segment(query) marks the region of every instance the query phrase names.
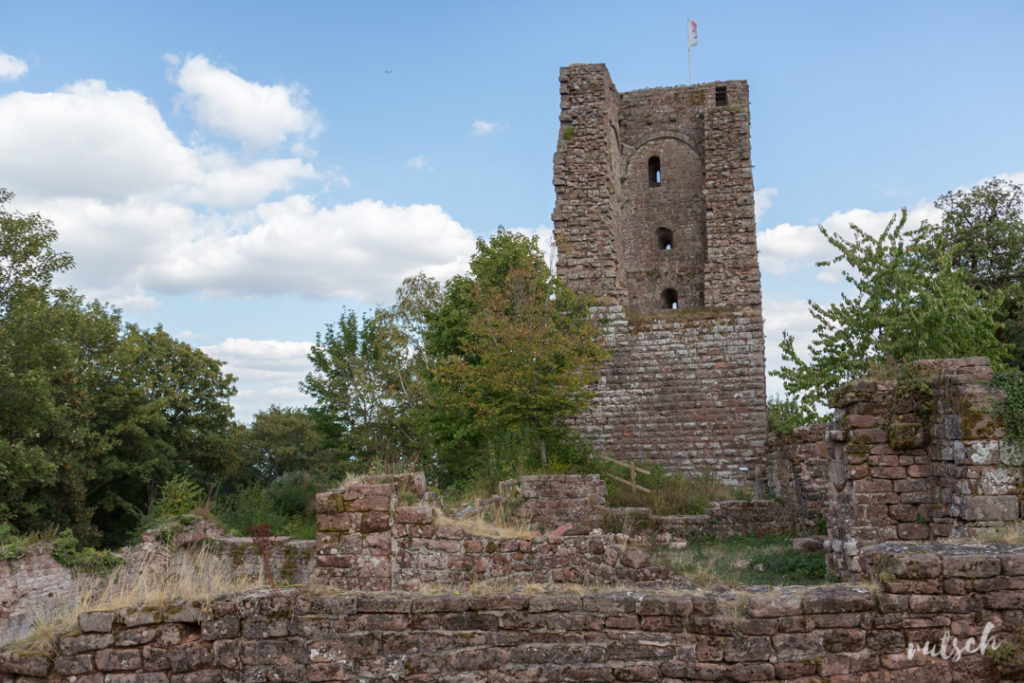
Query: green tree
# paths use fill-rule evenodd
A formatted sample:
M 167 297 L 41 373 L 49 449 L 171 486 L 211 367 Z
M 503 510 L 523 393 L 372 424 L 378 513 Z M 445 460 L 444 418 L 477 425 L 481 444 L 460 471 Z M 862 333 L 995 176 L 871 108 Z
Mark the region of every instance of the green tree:
M 360 318 L 352 311 L 344 311 L 335 325 L 328 324 L 324 333 L 317 334 L 315 343 L 308 356 L 314 368 L 301 384 L 301 389 L 316 400 L 311 413 L 329 446 L 338 450 L 348 463 L 363 467 L 376 460 L 389 469 L 400 469 L 416 462 L 422 453 L 422 444 L 412 416 L 420 394 L 417 385 L 421 380 L 417 373 L 410 332 L 401 325 L 399 316 L 394 309 L 378 308 Z
M 323 435 L 317 430 L 315 421 L 306 410 L 297 408 L 284 408 L 274 405 L 267 409 L 256 413 L 250 425 L 240 425 L 236 435 L 237 455 L 242 471 L 238 477 L 243 484 L 256 480 L 266 483 L 288 472 L 305 471 L 322 481 L 339 474 L 336 452 L 326 447 Z
M 159 328 L 151 331 L 124 324 L 118 310 L 93 302 L 87 303 L 72 291 L 52 288 L 52 275 L 71 266 L 71 258 L 51 249 L 56 233 L 48 222 L 35 215 L 25 216 L 0 210 L 0 264 L 3 268 L 0 314 L 0 475 L 6 494 L 0 501 L 0 522 L 9 521 L 23 532 L 53 526 L 72 528 L 79 539 L 113 546 L 122 542 L 165 481 L 179 473 L 205 485 L 216 480 L 231 460 L 230 430 L 233 416 L 228 400 L 234 392 L 232 376 L 221 373 L 221 364 L 195 348 L 173 339 Z
M 565 287 L 550 273 L 535 240 L 500 228 L 490 241 L 479 240 L 470 264 L 471 276 L 457 276 L 447 283 L 440 306 L 428 312 L 428 327 L 425 336 L 427 351 L 437 362 L 433 377 L 432 425 L 438 440 L 438 477 L 447 483 L 467 477 L 484 462 L 486 454 L 511 433 L 528 431 L 537 437 L 539 464 L 547 467 L 549 442 L 567 437 L 564 419 L 585 410 L 592 395 L 588 388 L 596 379 L 598 366 L 606 353 L 599 341 L 599 330 L 588 315 L 587 301 Z
M 795 350 L 793 337 L 785 332 L 781 346 L 785 365 L 771 374 L 781 377 L 787 392 L 809 412 L 827 401 L 829 394 L 840 385 L 874 370 L 886 370 L 917 359 L 979 355 L 989 356 L 997 366 L 1007 358 L 1007 347 L 998 337 L 1002 326 L 993 315 L 1002 303 L 1002 293 L 976 289 L 965 272 L 954 267 L 952 253 L 937 254 L 935 259 L 923 259 L 925 234 L 920 230 L 907 230 L 905 210 L 876 238 L 852 224 L 853 240 L 820 229 L 839 255 L 819 266 L 846 262 L 842 275 L 853 291 L 842 294 L 839 302 L 825 306 L 809 301 L 811 313 L 816 321 L 808 362 L 801 359 Z
M 73 258 L 65 252 L 58 252 L 52 246 L 58 235 L 52 223 L 36 214 L 25 214 L 7 209 L 5 205 L 12 201 L 14 196 L 9 190 L 0 187 L 0 317 L 4 314 L 12 297 L 18 292 L 26 288 L 33 288 L 45 292 L 49 290 L 54 276 L 73 267 Z
M 941 221 L 936 224 L 926 222 L 921 225 L 922 259 L 936 264 L 948 253 L 953 268 L 963 272 L 973 287 L 986 292 L 1002 294 L 1001 304 L 995 311 L 996 319 L 1004 325 L 999 336 L 1010 348 L 1010 365 L 1024 371 L 1024 188 L 1004 179 L 993 178 L 967 190 L 957 190 L 942 195 L 934 204 L 944 212 Z

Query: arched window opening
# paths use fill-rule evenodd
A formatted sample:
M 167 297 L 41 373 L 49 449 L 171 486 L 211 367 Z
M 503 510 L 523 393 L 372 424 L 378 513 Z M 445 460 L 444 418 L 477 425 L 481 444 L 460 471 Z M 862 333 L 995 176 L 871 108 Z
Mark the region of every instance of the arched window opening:
M 669 250 L 673 248 L 673 234 L 671 230 L 663 227 L 656 230 L 656 237 L 658 248 L 664 250 Z
M 648 167 L 649 175 L 649 185 L 652 187 L 660 186 L 662 178 L 661 177 L 660 158 L 656 156 L 649 157 Z
M 678 296 L 675 289 L 668 288 L 662 291 L 661 296 L 661 308 L 666 309 L 678 309 Z

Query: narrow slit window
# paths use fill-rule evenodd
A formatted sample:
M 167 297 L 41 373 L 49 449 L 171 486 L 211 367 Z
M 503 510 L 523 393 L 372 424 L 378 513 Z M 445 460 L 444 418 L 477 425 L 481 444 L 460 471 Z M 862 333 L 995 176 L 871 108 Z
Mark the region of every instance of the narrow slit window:
M 671 230 L 667 228 L 657 228 L 656 235 L 657 245 L 660 250 L 671 250 L 673 247 L 673 234 Z
M 715 86 L 715 100 L 716 106 L 723 106 L 728 104 L 727 87 L 723 85 Z
M 661 308 L 666 309 L 678 309 L 678 296 L 676 290 L 669 288 L 662 291 L 661 296 Z
M 656 156 L 649 157 L 648 167 L 649 173 L 649 185 L 652 187 L 660 186 L 661 182 L 661 175 L 660 158 Z

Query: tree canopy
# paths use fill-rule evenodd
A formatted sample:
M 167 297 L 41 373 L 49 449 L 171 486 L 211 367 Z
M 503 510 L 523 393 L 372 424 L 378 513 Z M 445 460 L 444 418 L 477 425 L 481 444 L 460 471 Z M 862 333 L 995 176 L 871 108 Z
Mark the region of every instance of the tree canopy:
M 478 240 L 469 273 L 453 277 L 442 286 L 421 274 L 406 280 L 398 290 L 396 304 L 358 316 L 347 310 L 318 337 L 309 357 L 315 367 L 301 386 L 317 402 L 312 414 L 331 445 L 339 449 L 351 463 L 362 467 L 373 461 L 386 468 L 419 462 L 442 486 L 462 482 L 502 465 L 500 451 L 516 450 L 517 456 L 546 465 L 553 444 L 556 452 L 568 441 L 563 419 L 584 409 L 590 397 L 587 387 L 596 379 L 597 366 L 604 353 L 585 301 L 559 283 L 547 267 L 535 239 L 500 229 L 490 240 Z
M 0 477 L 8 488 L 0 504 L 0 522 L 7 521 L 23 532 L 55 526 L 73 529 L 77 537 L 88 542 L 115 545 L 124 541 L 165 481 L 180 473 L 204 485 L 216 481 L 233 458 L 230 437 L 233 413 L 228 400 L 234 393 L 234 378 L 221 372 L 221 363 L 158 328 L 148 331 L 122 321 L 120 311 L 96 302 L 87 302 L 71 290 L 52 288 L 53 275 L 72 266 L 70 257 L 52 249 L 57 232 L 42 218 L 0 211 L 0 264 L 3 268 L 3 305 L 0 312 Z
M 1024 216 L 1021 211 L 1021 189 L 1005 181 L 991 180 L 967 191 L 947 192 L 935 204 L 944 211 L 940 224 L 925 223 L 916 229 L 906 227 L 906 210 L 893 218 L 878 238 L 851 224 L 852 240 L 819 228 L 839 254 L 819 266 L 844 263 L 843 277 L 850 287 L 837 302 L 827 305 L 808 302 L 816 323 L 808 361 L 803 360 L 796 351 L 793 337 L 784 332 L 781 346 L 785 365 L 771 374 L 781 377 L 787 392 L 799 402 L 809 420 L 837 386 L 873 371 L 884 371 L 917 359 L 982 355 L 990 357 L 997 369 L 1020 361 L 1024 336 L 1017 338 L 1024 268 Z
M 597 378 L 598 365 L 607 355 L 599 340 L 599 330 L 588 314 L 587 301 L 560 283 L 548 269 L 535 239 L 501 229 L 489 241 L 479 240 L 469 267 L 472 275 L 454 278 L 447 283 L 441 305 L 429 316 L 425 337 L 429 354 L 436 358 L 436 369 L 432 375 L 434 426 L 440 444 L 437 459 L 440 480 L 464 478 L 511 433 L 529 432 L 537 441 L 540 466 L 548 466 L 548 445 L 569 436 L 563 420 L 586 409 L 592 394 L 588 388 Z

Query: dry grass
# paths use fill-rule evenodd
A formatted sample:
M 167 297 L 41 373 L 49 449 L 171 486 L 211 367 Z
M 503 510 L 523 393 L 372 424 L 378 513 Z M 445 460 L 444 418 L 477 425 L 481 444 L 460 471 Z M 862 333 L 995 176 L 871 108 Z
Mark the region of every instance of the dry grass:
M 135 566 L 133 571 L 124 565 L 107 578 L 93 577 L 80 581 L 78 595 L 51 610 L 42 610 L 34 615 L 33 634 L 15 645 L 22 652 L 49 652 L 60 634 L 76 627 L 79 615 L 86 612 L 164 605 L 176 601 L 208 601 L 217 596 L 267 586 L 263 576 L 249 577 L 232 571 L 231 563 L 203 549 L 176 554 L 164 563 L 161 557 L 149 556 Z
M 702 514 L 710 502 L 728 500 L 748 500 L 752 497 L 749 491 L 725 485 L 711 474 L 685 475 L 680 473 L 667 473 L 659 467 L 648 466 L 652 472 L 651 476 L 640 475 L 637 482 L 652 490 L 649 494 L 638 489 L 634 491 L 630 486 L 613 480 L 608 482 L 608 506 L 613 507 L 647 507 L 656 515 Z M 620 467 L 602 465 L 615 474 L 622 475 Z
M 977 542 L 993 544 L 1014 545 L 1012 546 L 1024 545 L 1024 521 L 1016 521 L 989 527 L 978 527 L 971 529 L 970 536 L 954 539 L 960 542 Z
M 476 515 L 464 518 L 451 518 L 438 508 L 433 508 L 434 524 L 452 525 L 462 529 L 468 535 L 494 539 L 529 539 L 536 535 L 536 532 L 530 529 L 528 520 L 518 519 L 509 514 L 498 513 L 493 520 L 488 520 L 482 515 Z

